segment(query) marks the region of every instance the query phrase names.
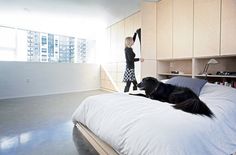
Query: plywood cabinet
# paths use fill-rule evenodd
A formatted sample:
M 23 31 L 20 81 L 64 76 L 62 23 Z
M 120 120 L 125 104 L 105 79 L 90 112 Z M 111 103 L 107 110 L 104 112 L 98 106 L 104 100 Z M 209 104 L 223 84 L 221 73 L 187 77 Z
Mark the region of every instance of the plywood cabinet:
M 111 27 L 108 27 L 106 30 L 106 48 L 103 52 L 102 50 L 100 57 L 103 61 L 108 62 L 108 58 L 110 58 L 112 53 L 111 52 Z
M 124 31 L 125 37 L 131 36 L 132 37 L 137 29 L 140 28 L 141 28 L 141 13 L 139 12 L 136 13 L 124 19 Z
M 210 79 L 214 77 L 213 81 L 217 81 L 215 78 L 223 79 L 223 81 L 230 82 L 235 81 L 236 77 L 235 75 L 228 76 L 224 75 L 215 75 L 219 71 L 225 71 L 236 72 L 234 64 L 236 59 L 236 17 L 235 19 L 236 11 L 236 0 L 162 0 L 156 3 L 156 22 L 154 19 L 151 24 L 146 21 L 150 21 L 155 15 L 150 8 L 155 6 L 148 6 L 153 3 L 146 4 L 142 9 L 142 29 L 148 29 L 144 33 L 142 49 L 149 51 L 150 48 L 155 48 L 155 46 L 150 43 L 151 38 L 155 38 L 150 31 L 155 31 L 152 26 L 156 23 L 156 61 L 152 60 L 149 60 L 142 64 L 142 77 L 149 76 L 154 76 L 156 72 L 156 77 L 161 78 L 168 78 L 174 76 L 185 76 Z M 216 58 L 219 64 L 209 67 L 209 71 L 212 75 L 205 76 L 201 75 L 203 69 L 211 58 Z M 155 53 L 147 53 L 147 58 L 152 58 Z M 176 74 L 170 71 L 177 71 L 180 73 Z M 149 7 L 151 7 L 147 10 L 144 10 Z
M 133 22 L 133 33 L 132 31 L 133 35 L 135 31 L 136 32 L 137 29 L 141 28 L 141 12 L 138 12 L 134 14 L 132 18 Z M 136 40 L 133 46 L 133 49 L 136 54 L 136 57 L 140 58 L 141 56 L 141 46 L 140 42 L 138 38 L 138 36 L 136 36 Z M 140 62 L 137 63 L 137 62 L 135 63 L 138 65 L 135 65 L 139 68 L 138 69 L 140 69 Z M 140 74 L 140 70 L 138 73 L 138 70 L 136 70 L 138 76 L 138 74 Z
M 173 58 L 191 58 L 193 55 L 193 9 L 193 0 L 174 0 L 173 3 Z
M 125 60 L 124 53 L 124 39 L 125 41 L 124 32 L 124 21 L 121 21 L 117 23 L 116 24 L 111 26 L 111 51 L 112 55 L 111 60 L 116 61 L 116 62 L 119 61 L 123 61 Z
M 157 61 L 155 60 L 146 60 L 142 63 L 141 68 L 141 76 L 142 78 L 152 76 L 152 77 L 156 77 L 157 75 Z
M 141 15 L 141 25 L 142 29 L 141 32 L 142 34 L 141 57 L 145 59 L 146 60 L 142 63 L 141 64 L 141 77 L 151 76 L 156 77 L 156 70 L 157 72 L 156 65 L 156 19 L 157 21 L 156 14 L 156 3 L 154 2 L 142 2 Z
M 137 29 L 141 27 L 141 16 L 140 12 L 138 12 L 112 25 L 107 28 L 107 37 L 106 43 L 107 49 L 105 53 L 105 56 L 102 56 L 102 59 L 106 59 L 102 62 L 104 62 L 102 66 L 104 70 L 103 74 L 101 74 L 103 77 L 101 77 L 101 87 L 113 90 L 118 90 L 123 91 L 125 82 L 124 84 L 122 81 L 125 70 L 126 65 L 125 61 L 125 50 L 124 52 L 125 44 L 125 37 L 131 36 L 132 37 L 134 33 Z M 137 42 L 132 47 L 138 58 L 140 55 L 140 44 L 137 38 Z M 136 62 L 135 67 L 136 74 L 136 78 L 139 82 L 141 70 L 140 69 L 140 62 Z M 106 74 L 106 80 L 104 77 L 104 74 Z
M 134 34 L 138 28 L 141 28 L 141 13 L 139 12 L 136 13 L 130 16 L 125 19 L 124 20 L 124 35 L 125 33 L 123 40 L 123 51 L 124 51 L 124 45 L 126 36 L 127 37 L 133 37 Z M 136 36 L 136 40 L 133 46 L 132 45 L 133 50 L 135 53 L 137 58 L 140 58 L 140 51 L 141 47 L 140 46 L 140 42 L 138 38 L 138 36 Z M 136 75 L 136 79 L 139 80 L 140 78 L 140 62 L 136 62 L 135 65 L 136 70 L 135 71 Z M 124 52 L 123 53 L 122 51 L 122 53 L 124 57 Z M 122 60 L 125 61 L 125 58 Z
M 220 18 L 221 4 L 221 0 L 195 0 L 194 3 L 194 56 L 196 57 L 213 56 L 217 56 L 219 55 L 220 47 Z
M 128 36 L 132 37 L 134 33 L 134 27 L 133 16 L 131 16 L 127 18 L 124 20 L 124 36 L 126 37 L 130 37 Z
M 145 59 L 156 59 L 156 3 L 154 2 L 143 2 L 142 5 L 141 13 L 142 33 L 142 41 L 141 52 L 141 56 Z
M 221 35 L 221 55 L 231 55 L 236 54 L 236 0 L 222 0 L 222 18 Z
M 133 20 L 134 24 L 134 28 L 135 32 L 138 28 L 141 28 L 141 11 L 138 12 L 133 15 L 133 19 L 134 21 Z
M 173 10 L 172 8 L 173 0 L 163 0 L 157 3 L 157 36 L 157 59 L 171 59 L 172 57 L 172 17 Z

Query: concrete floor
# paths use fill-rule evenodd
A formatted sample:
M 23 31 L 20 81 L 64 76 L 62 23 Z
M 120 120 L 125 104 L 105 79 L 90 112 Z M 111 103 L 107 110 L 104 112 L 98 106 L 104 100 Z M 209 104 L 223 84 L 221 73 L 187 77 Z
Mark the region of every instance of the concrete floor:
M 71 120 L 72 114 L 81 102 L 84 99 L 89 96 L 98 94 L 109 93 L 101 90 L 96 90 L 94 91 L 90 91 L 74 93 L 65 94 L 23 98 L 0 100 L 0 154 L 3 155 L 90 155 L 97 154 L 96 152 L 86 141 L 82 140 L 81 136 L 77 129 L 74 126 Z

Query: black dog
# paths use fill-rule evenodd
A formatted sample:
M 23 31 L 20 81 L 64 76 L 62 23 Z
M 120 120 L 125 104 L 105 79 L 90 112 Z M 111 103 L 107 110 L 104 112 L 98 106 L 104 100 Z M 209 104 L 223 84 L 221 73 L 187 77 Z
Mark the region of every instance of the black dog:
M 145 90 L 145 95 L 143 94 L 130 94 L 132 95 L 143 96 L 152 99 L 170 103 L 175 104 L 173 107 L 176 109 L 180 109 L 186 112 L 194 114 L 206 115 L 206 116 L 210 117 L 214 116 L 214 115 L 204 102 L 202 102 L 199 98 L 193 91 L 188 88 L 180 87 L 169 84 L 165 84 L 152 77 L 146 77 L 136 86 L 141 90 Z

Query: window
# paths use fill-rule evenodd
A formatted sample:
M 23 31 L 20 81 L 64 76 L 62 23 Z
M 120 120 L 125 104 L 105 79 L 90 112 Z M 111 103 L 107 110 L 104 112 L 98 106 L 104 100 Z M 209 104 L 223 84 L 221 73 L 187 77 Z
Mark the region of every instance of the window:
M 95 62 L 96 55 L 95 52 L 96 42 L 93 40 L 82 39 L 68 36 L 64 36 L 55 34 L 47 33 L 43 33 L 34 31 L 17 29 L 4 27 L 0 27 L 0 61 L 17 61 L 40 62 L 50 62 L 73 63 L 91 63 Z
M 14 29 L 2 27 L 0 27 L 0 60 L 3 61 L 14 61 L 16 53 L 16 30 Z
M 46 36 L 42 36 L 42 45 L 46 45 L 47 44 L 47 40 Z

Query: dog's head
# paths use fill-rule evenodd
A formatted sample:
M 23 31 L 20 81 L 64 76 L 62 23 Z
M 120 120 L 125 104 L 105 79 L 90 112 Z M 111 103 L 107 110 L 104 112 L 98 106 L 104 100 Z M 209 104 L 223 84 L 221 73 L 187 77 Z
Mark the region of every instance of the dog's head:
M 155 78 L 151 77 L 145 77 L 147 78 L 143 78 L 141 82 L 138 84 L 137 83 L 137 87 L 141 90 L 145 90 L 146 95 L 148 95 L 152 92 L 158 87 L 160 82 Z

